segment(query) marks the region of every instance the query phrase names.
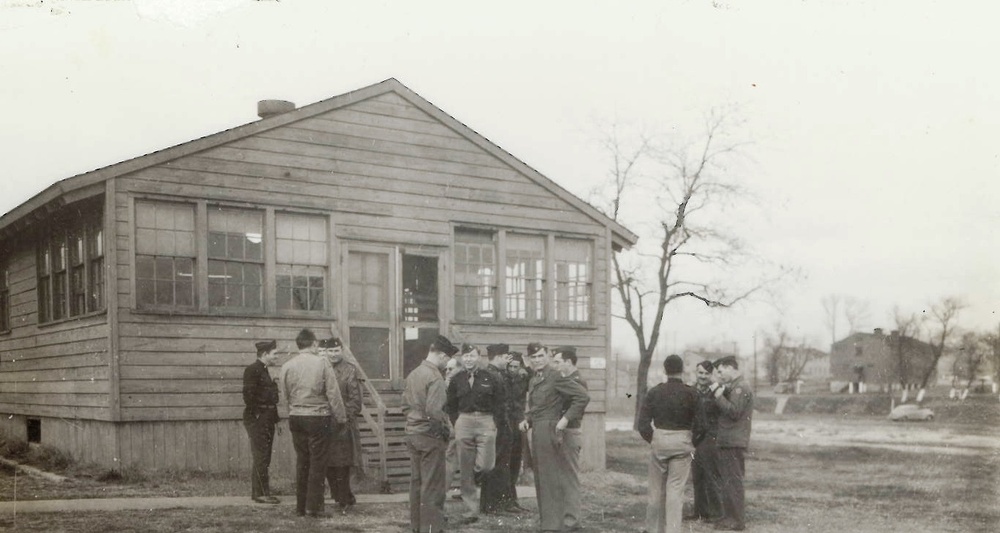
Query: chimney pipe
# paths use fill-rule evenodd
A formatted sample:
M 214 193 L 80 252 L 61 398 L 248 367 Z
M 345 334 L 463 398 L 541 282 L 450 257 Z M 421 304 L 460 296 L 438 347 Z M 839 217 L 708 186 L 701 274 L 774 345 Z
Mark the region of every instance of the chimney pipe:
M 257 101 L 258 117 L 264 119 L 281 114 L 295 110 L 295 104 L 289 101 L 270 99 Z

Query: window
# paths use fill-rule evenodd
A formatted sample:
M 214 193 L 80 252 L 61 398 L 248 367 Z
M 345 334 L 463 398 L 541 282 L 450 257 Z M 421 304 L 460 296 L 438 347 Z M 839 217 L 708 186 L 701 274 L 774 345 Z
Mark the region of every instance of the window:
M 196 255 L 195 246 L 195 207 L 190 204 L 136 201 L 136 301 L 140 308 L 167 308 L 194 309 L 197 303 L 194 279 Z
M 0 332 L 8 332 L 11 330 L 10 315 L 10 269 L 6 264 L 0 272 Z
M 212 206 L 208 212 L 208 307 L 261 311 L 263 307 L 262 285 L 264 261 L 263 250 L 263 212 L 259 211 Z
M 54 215 L 49 226 L 43 228 L 38 238 L 39 245 L 36 256 L 38 319 L 39 324 L 104 310 L 103 227 L 103 199 L 83 201 Z
M 560 322 L 589 322 L 592 287 L 591 269 L 592 257 L 592 242 L 584 240 L 556 238 L 554 254 L 555 268 L 555 306 L 556 320 Z
M 327 220 L 323 217 L 294 214 L 278 213 L 276 217 L 276 286 L 277 310 L 293 310 L 320 311 L 325 309 L 325 281 L 327 277 L 328 249 Z
M 329 225 L 327 216 L 208 204 L 204 201 L 187 203 L 153 200 L 137 200 L 135 204 L 136 234 L 136 304 L 138 308 L 157 311 L 210 312 L 262 314 L 266 311 L 324 313 L 328 311 Z M 264 289 L 273 282 L 273 297 Z
M 476 229 L 457 228 L 455 232 L 454 261 L 455 283 L 455 320 L 476 321 L 496 319 L 512 322 L 575 324 L 590 324 L 593 314 L 591 307 L 593 288 L 593 240 L 505 230 L 492 231 Z M 504 275 L 498 284 L 495 274 L 498 270 Z
M 506 274 L 505 278 L 506 298 L 505 318 L 519 320 L 540 321 L 544 319 L 545 254 L 546 238 L 542 236 L 508 233 L 506 237 Z
M 495 304 L 497 288 L 496 269 L 496 236 L 495 232 L 460 229 L 456 230 L 454 251 L 455 257 L 455 315 L 457 319 L 491 319 L 496 317 Z

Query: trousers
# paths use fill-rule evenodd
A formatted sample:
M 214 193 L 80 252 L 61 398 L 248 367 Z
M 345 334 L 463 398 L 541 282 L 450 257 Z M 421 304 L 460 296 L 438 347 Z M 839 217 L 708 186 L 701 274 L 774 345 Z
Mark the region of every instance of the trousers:
M 411 461 L 411 477 L 409 493 L 410 517 L 411 530 L 420 533 L 436 533 L 444 531 L 444 504 L 446 488 L 445 479 L 445 452 L 446 444 L 442 439 L 422 434 L 406 434 L 406 442 Z
M 463 502 L 467 508 L 466 516 L 477 516 L 479 512 L 479 499 L 476 488 L 475 477 L 477 472 L 483 473 L 491 471 L 495 467 L 496 440 L 497 430 L 492 414 L 461 413 L 455 424 L 455 429 L 461 476 L 461 481 L 460 485 Z
M 332 435 L 332 420 L 330 416 L 289 416 L 289 425 L 296 454 L 296 510 L 298 514 L 323 512 L 324 485 L 329 441 Z
M 275 428 L 278 419 L 277 408 L 260 409 L 256 414 L 245 411 L 243 421 L 250 443 L 252 457 L 251 476 L 251 489 L 253 498 L 270 495 L 269 480 L 269 467 L 271 460 Z
M 722 514 L 720 496 L 720 480 L 718 468 L 718 460 L 719 450 L 714 436 L 708 436 L 696 446 L 691 473 L 694 491 L 694 513 L 696 517 L 712 520 L 720 518 Z
M 684 494 L 684 490 L 689 474 L 694 449 L 690 430 L 667 430 L 655 429 L 650 446 L 651 453 L 649 467 L 649 500 L 647 510 L 647 532 L 652 533 L 677 533 L 681 531 Z
M 745 526 L 744 506 L 745 448 L 733 447 L 719 448 L 719 454 L 720 496 L 722 507 L 723 521 L 738 526 Z

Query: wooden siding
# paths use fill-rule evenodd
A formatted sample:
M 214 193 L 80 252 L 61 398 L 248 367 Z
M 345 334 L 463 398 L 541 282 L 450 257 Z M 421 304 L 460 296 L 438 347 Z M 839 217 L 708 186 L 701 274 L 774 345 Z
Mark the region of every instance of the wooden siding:
M 0 336 L 0 411 L 14 415 L 76 419 L 110 420 L 108 346 L 109 331 L 104 313 L 38 326 L 35 257 L 34 245 L 25 239 L 11 244 L 16 248 L 8 257 L 10 273 L 11 331 Z

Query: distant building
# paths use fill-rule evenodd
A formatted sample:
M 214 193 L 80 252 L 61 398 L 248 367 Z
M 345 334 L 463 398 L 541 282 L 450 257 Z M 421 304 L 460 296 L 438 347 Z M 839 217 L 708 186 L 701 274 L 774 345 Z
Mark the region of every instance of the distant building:
M 858 390 L 862 388 L 868 390 L 885 390 L 898 388 L 902 385 L 908 388 L 919 386 L 923 373 L 933 361 L 932 346 L 922 341 L 893 331 L 886 336 L 881 328 L 875 328 L 873 333 L 854 333 L 832 345 L 830 357 L 830 368 L 831 390 L 836 391 Z

